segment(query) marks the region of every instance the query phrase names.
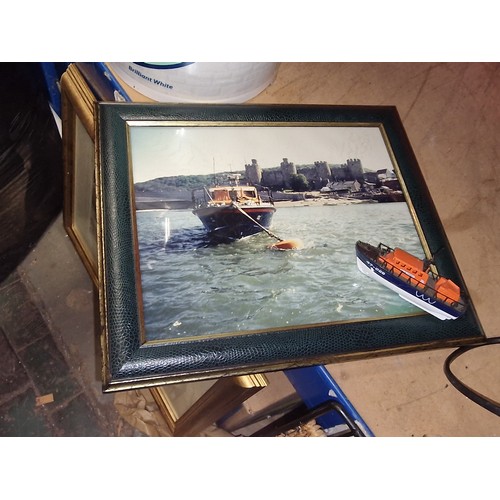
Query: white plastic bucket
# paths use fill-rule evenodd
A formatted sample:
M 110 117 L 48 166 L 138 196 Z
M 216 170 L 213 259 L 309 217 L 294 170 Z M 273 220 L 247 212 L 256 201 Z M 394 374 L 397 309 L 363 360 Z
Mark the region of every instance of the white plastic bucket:
M 241 103 L 247 101 L 261 92 L 274 80 L 279 63 L 248 62 L 244 63 L 229 62 L 229 63 L 212 62 L 174 63 L 116 62 L 108 63 L 112 70 L 128 85 L 138 92 L 156 101 L 163 102 Z

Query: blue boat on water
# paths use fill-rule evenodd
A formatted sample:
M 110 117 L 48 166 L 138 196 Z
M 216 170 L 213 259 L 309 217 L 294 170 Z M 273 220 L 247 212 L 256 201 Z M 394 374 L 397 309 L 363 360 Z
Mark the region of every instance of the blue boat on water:
M 193 212 L 200 220 L 210 236 L 222 241 L 228 241 L 235 240 L 250 236 L 269 229 L 276 209 L 272 202 L 263 201 L 255 186 L 241 186 L 237 183 L 233 185 L 227 185 L 201 188 L 193 191 L 192 196 L 194 207 Z
M 451 280 L 431 271 L 431 262 L 419 258 L 399 248 L 392 248 L 381 243 L 377 247 L 358 240 L 356 247 L 357 266 L 361 272 L 395 292 L 402 298 L 423 310 L 442 320 L 457 319 L 465 313 L 466 305 L 459 287 Z

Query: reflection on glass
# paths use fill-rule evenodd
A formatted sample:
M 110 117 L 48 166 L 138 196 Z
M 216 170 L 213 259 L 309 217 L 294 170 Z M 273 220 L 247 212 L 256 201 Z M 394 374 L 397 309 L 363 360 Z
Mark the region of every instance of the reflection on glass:
M 398 246 L 423 257 L 422 247 L 379 127 L 132 127 L 130 131 L 146 336 L 147 340 L 181 340 L 192 337 L 336 322 L 342 322 L 418 313 L 418 309 L 361 274 L 356 266 L 355 245 L 357 240 Z M 227 240 L 214 238 L 193 211 L 192 190 L 215 185 L 232 185 L 256 185 L 263 199 L 273 202 L 276 209 L 270 225 L 252 236 Z M 304 244 L 299 250 L 273 251 L 269 248 L 278 238 L 300 240 Z

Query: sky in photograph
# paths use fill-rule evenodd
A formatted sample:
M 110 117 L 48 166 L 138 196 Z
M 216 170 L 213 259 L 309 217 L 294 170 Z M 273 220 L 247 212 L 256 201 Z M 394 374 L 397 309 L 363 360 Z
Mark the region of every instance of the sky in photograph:
M 298 166 L 304 164 L 311 164 L 317 161 L 325 161 L 331 164 L 343 164 L 348 159 L 359 158 L 365 170 L 392 169 L 392 164 L 380 131 L 377 127 L 263 127 L 259 126 L 243 127 L 235 126 L 231 127 L 219 126 L 202 127 L 194 126 L 131 126 L 130 132 L 132 164 L 135 182 L 141 182 L 160 177 L 180 175 L 208 174 L 216 172 L 241 171 L 255 158 L 262 169 L 279 166 L 284 157 Z

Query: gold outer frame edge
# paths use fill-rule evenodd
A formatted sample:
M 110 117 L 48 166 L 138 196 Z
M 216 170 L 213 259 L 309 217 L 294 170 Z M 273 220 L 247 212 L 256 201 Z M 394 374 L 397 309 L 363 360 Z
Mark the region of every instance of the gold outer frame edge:
M 149 388 L 170 430 L 175 437 L 186 436 L 195 436 L 238 406 L 250 397 L 268 385 L 268 380 L 262 373 L 249 375 L 230 377 L 222 377 L 199 398 L 183 415 L 179 417 L 164 387 Z
M 70 65 L 61 78 L 62 128 L 64 179 L 63 208 L 63 224 L 80 258 L 95 286 L 99 286 L 96 266 L 78 233 L 78 229 L 75 225 L 73 209 L 75 196 L 77 195 L 77 187 L 75 183 L 76 123 L 78 118 L 91 139 L 95 143 L 95 115 L 94 106 L 95 98 L 86 84 L 81 74 L 74 65 Z M 95 176 L 95 157 L 92 161 L 94 168 L 91 175 Z

